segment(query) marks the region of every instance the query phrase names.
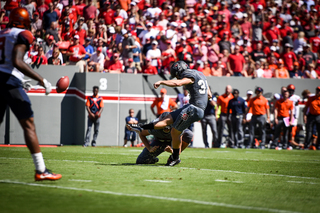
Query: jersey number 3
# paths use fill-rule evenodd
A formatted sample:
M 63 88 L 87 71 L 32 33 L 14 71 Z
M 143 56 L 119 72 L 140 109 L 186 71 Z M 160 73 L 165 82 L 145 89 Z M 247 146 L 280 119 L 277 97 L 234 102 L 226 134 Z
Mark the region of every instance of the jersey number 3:
M 4 50 L 5 52 L 4 46 L 5 48 L 5 37 L 1 37 L 0 40 L 0 64 L 4 64 L 5 62 L 5 54 Z
M 198 83 L 199 87 L 200 85 L 199 93 L 201 94 L 205 94 L 206 92 L 206 90 L 207 88 L 204 80 L 199 80 Z

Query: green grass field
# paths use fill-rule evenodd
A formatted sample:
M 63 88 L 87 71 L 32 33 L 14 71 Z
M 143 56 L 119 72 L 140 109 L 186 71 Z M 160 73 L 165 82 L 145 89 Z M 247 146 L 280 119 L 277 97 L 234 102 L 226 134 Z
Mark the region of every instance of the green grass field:
M 169 154 L 165 153 L 159 156 L 160 161 L 155 165 L 134 165 L 136 158 L 143 148 L 96 147 L 98 148 L 73 146 L 53 148 L 42 148 L 47 168 L 63 175 L 61 180 L 54 182 L 34 182 L 34 166 L 27 148 L 0 147 L 0 213 L 15 212 L 23 213 L 28 212 L 36 213 L 41 212 L 69 213 L 76 212 L 148 212 L 152 213 L 175 212 L 215 212 L 219 213 L 230 212 L 309 212 L 320 213 L 320 151 L 298 151 L 211 149 L 186 149 L 181 156 L 182 163 L 174 167 L 164 167 Z

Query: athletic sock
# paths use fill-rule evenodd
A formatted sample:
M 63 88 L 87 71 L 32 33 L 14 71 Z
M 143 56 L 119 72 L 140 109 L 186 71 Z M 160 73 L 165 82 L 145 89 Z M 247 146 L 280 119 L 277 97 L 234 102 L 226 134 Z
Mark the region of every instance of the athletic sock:
M 41 152 L 32 154 L 31 153 L 33 160 L 36 170 L 40 172 L 44 172 L 46 168 L 45 165 L 42 153 Z
M 172 155 L 174 160 L 175 160 L 179 159 L 180 148 L 176 149 L 173 149 L 173 154 Z
M 154 123 L 148 123 L 150 124 L 141 125 L 140 127 L 147 130 L 148 129 L 154 129 Z

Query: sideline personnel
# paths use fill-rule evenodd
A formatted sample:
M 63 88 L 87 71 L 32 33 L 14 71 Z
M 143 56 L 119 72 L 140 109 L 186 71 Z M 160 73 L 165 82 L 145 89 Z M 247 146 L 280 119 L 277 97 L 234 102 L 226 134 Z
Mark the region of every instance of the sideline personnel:
M 262 94 L 263 94 L 263 90 L 261 87 L 257 87 L 255 91 L 256 96 L 254 98 L 250 99 L 247 110 L 247 114 L 249 112 L 252 107 L 252 118 L 249 124 L 249 133 L 250 131 L 249 140 L 249 145 L 245 148 L 251 148 L 254 138 L 255 134 L 255 130 L 256 124 L 259 124 L 261 140 L 261 149 L 265 149 L 266 131 L 266 122 L 270 123 L 270 113 L 268 101 Z M 267 115 L 267 120 L 265 116 L 265 115 Z
M 98 86 L 94 86 L 93 89 L 93 96 L 88 97 L 86 104 L 86 108 L 88 112 L 88 125 L 86 133 L 85 142 L 84 147 L 89 146 L 90 137 L 91 133 L 92 126 L 94 123 L 94 130 L 93 139 L 91 144 L 94 148 L 96 145 L 96 140 L 98 135 L 100 123 L 100 117 L 104 107 L 104 105 L 102 97 L 98 96 L 99 88 Z

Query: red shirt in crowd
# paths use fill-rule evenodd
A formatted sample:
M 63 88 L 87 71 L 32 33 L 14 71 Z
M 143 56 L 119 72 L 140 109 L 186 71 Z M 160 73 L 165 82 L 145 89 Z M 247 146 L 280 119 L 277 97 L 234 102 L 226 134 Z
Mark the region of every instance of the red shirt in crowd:
M 45 4 L 41 5 L 40 4 L 37 8 L 37 10 L 39 14 L 39 18 L 42 19 L 43 17 L 44 12 L 48 10 L 50 8 Z
M 19 7 L 19 2 L 20 4 L 21 0 L 7 0 L 5 5 L 4 8 L 5 10 L 9 10 L 10 11 L 17 7 Z
M 73 19 L 74 23 L 76 23 L 79 15 L 80 13 L 77 7 L 73 5 L 70 9 L 70 13 L 73 14 Z
M 72 36 L 77 35 L 79 35 L 79 42 L 82 46 L 83 45 L 86 37 L 86 30 L 82 29 L 79 30 L 79 27 L 78 29 L 73 31 L 72 34 Z
M 77 4 L 76 7 L 78 8 L 79 14 L 79 15 L 83 17 L 83 10 L 86 5 L 87 4 L 83 3 L 81 4 Z
M 315 37 L 310 38 L 310 42 L 312 45 L 312 51 L 315 53 L 319 52 L 320 48 L 319 49 L 320 45 L 320 38 L 317 36 Z
M 156 74 L 154 75 L 158 74 L 158 72 L 156 68 L 157 67 L 155 67 L 151 65 L 148 67 L 144 67 L 143 69 L 143 73 L 148 74 Z
M 120 68 L 121 72 L 125 71 L 123 69 L 123 67 L 122 63 L 118 60 L 117 62 L 114 61 L 109 64 L 107 68 L 109 70 L 114 70 L 112 71 L 119 70 Z
M 238 53 L 240 54 L 233 54 L 229 55 L 228 60 L 228 61 L 230 65 L 230 69 L 234 72 L 242 72 L 243 68 L 243 64 L 245 63 L 245 60 L 242 54 Z
M 289 70 L 289 71 L 293 70 L 293 63 L 297 60 L 296 55 L 292 52 L 287 52 L 289 53 L 284 53 L 282 57 L 283 59 L 285 68 Z
M 81 60 L 82 59 L 76 56 L 79 56 L 85 54 L 86 54 L 86 50 L 85 49 L 82 45 L 78 44 L 79 45 L 73 45 L 68 48 L 68 52 L 74 53 L 76 55 L 71 55 L 69 58 L 69 60 L 73 62 L 77 62 Z
M 111 25 L 114 21 L 114 12 L 116 12 L 111 9 L 106 10 L 108 11 L 102 11 L 99 16 L 105 20 L 105 24 L 107 25 Z
M 41 64 L 45 65 L 48 64 L 48 61 L 45 55 L 43 55 L 40 57 L 38 58 L 38 56 L 39 55 L 36 55 L 32 57 L 32 62 L 40 63 L 39 62 L 40 62 L 40 58 L 42 58 L 42 63 Z M 37 61 L 37 57 L 38 59 Z
M 97 10 L 95 6 L 91 6 L 89 5 L 83 8 L 83 14 L 86 21 L 90 19 L 94 19 L 96 16 L 96 11 L 97 13 L 96 9 Z

